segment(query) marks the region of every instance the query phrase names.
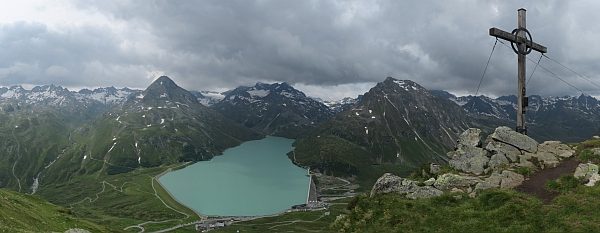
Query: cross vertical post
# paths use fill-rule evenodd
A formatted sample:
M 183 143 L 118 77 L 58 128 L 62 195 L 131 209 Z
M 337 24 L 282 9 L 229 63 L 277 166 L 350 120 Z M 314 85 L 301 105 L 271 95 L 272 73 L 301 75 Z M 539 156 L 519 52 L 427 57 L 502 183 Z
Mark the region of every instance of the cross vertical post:
M 528 99 L 526 96 L 526 55 L 530 53 L 533 50 L 543 53 L 547 53 L 547 48 L 534 42 L 530 33 L 526 28 L 526 10 L 522 8 L 518 10 L 518 17 L 517 28 L 510 33 L 496 28 L 489 28 L 489 35 L 501 39 L 511 42 L 511 46 L 514 52 L 518 54 L 518 70 L 517 75 L 518 79 L 517 102 L 517 110 L 516 117 L 517 122 L 516 131 L 523 134 L 527 134 L 527 131 L 525 115 L 528 104 Z
M 517 122 L 516 131 L 520 133 L 527 134 L 526 124 L 525 119 L 526 108 L 528 104 L 526 96 L 526 81 L 525 83 L 526 75 L 526 54 L 522 53 L 518 53 L 518 75 L 517 108 Z M 518 28 L 526 29 L 526 10 L 522 8 L 518 10 Z M 519 51 L 525 51 L 526 47 L 525 43 L 519 43 L 517 46 Z M 520 30 L 517 34 L 518 37 L 525 37 L 525 31 Z

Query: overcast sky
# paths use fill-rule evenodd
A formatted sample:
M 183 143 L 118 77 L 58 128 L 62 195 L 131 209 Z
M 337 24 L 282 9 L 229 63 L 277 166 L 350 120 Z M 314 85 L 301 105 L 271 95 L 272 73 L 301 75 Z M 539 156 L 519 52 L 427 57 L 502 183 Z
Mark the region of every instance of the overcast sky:
M 20 0 L 3 3 L 0 9 L 0 85 L 25 85 L 56 84 L 72 88 L 108 86 L 144 88 L 160 75 L 168 75 L 183 87 L 192 90 L 222 90 L 257 82 L 286 81 L 311 95 L 327 99 L 335 99 L 364 92 L 387 76 L 415 81 L 430 89 L 443 89 L 459 94 L 473 94 L 495 39 L 488 35 L 488 28 L 495 27 L 510 31 L 516 27 L 516 9 L 523 7 L 527 9 L 527 25 L 535 41 L 548 47 L 548 56 L 555 59 L 600 84 L 600 13 L 600 1 L 473 1 L 411 1 L 389 0 L 374 1 L 324 0 L 241 0 L 187 1 L 118 0 L 112 1 Z M 516 55 L 509 49 L 498 43 L 480 93 L 497 96 L 516 93 Z M 528 88 L 529 94 L 556 95 L 577 95 L 578 91 L 559 81 L 542 69 L 537 69 Z M 542 65 L 590 95 L 600 95 L 600 88 L 543 58 Z M 540 55 L 534 52 L 528 56 L 536 62 Z M 528 77 L 535 64 L 528 62 Z

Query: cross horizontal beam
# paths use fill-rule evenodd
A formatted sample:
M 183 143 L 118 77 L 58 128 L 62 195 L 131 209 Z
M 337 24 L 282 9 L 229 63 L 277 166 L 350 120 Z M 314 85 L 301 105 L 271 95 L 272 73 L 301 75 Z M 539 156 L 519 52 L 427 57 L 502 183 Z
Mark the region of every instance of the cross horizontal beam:
M 525 43 L 529 49 L 529 47 L 533 48 L 532 49 L 537 51 L 541 53 L 547 53 L 547 49 L 546 47 L 541 45 L 534 42 L 532 42 L 532 46 L 530 46 L 529 42 L 527 38 L 514 35 L 510 33 L 497 28 L 490 28 L 489 31 L 489 35 L 515 43 Z

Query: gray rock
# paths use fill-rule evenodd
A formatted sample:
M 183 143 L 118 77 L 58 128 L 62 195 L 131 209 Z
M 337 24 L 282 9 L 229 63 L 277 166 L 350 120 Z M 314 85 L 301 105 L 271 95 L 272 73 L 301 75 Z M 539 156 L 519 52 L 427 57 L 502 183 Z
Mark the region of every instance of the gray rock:
M 471 187 L 482 181 L 478 178 L 469 176 L 463 176 L 455 174 L 448 173 L 446 174 L 440 175 L 436 180 L 433 186 L 438 189 L 443 190 L 452 190 L 453 188 L 466 189 L 470 188 Z
M 492 170 L 496 170 L 503 167 L 504 165 L 508 165 L 509 163 L 509 161 L 503 154 L 499 153 L 497 154 L 492 155 L 488 163 L 488 167 L 492 169 Z
M 538 153 L 543 152 L 547 153 L 551 153 L 559 157 L 560 158 L 566 158 L 570 157 L 574 155 L 575 151 L 568 146 L 558 141 L 547 141 L 545 142 L 544 142 L 538 146 Z
M 415 191 L 410 193 L 406 195 L 407 198 L 414 199 L 430 198 L 433 197 L 440 196 L 444 193 L 442 191 L 430 186 L 424 186 L 422 187 L 418 187 Z
M 502 180 L 502 175 L 496 172 L 493 173 L 489 176 L 491 177 L 486 178 L 475 186 L 475 191 L 483 190 L 488 189 L 495 188 L 499 188 Z
M 469 146 L 461 146 L 455 151 L 449 152 L 448 155 L 450 158 L 449 165 L 455 169 L 466 172 L 472 173 L 478 175 L 482 174 L 489 160 L 487 156 L 487 151 L 481 148 Z
M 500 188 L 505 189 L 515 188 L 523 183 L 525 179 L 523 175 L 514 172 L 512 171 L 506 170 L 501 173 L 502 178 L 500 184 Z
M 423 182 L 424 185 L 431 186 L 435 183 L 435 178 L 431 178 Z
M 542 163 L 541 165 L 543 166 L 542 169 L 549 167 L 554 167 L 558 166 L 559 162 L 559 160 L 555 154 L 548 152 L 541 152 L 533 154 L 532 155 L 532 156 L 537 158 L 538 161 Z
M 598 165 L 596 165 L 592 163 L 584 163 L 586 164 L 581 163 L 583 164 L 579 164 L 574 173 L 574 177 L 578 178 L 582 178 L 586 180 L 589 180 L 594 174 L 598 174 L 599 169 Z
M 490 175 L 490 177 L 486 178 L 475 186 L 475 192 L 482 190 L 494 188 L 509 189 L 514 188 L 522 184 L 525 179 L 523 175 L 505 169 L 502 173 L 495 172 Z
M 589 179 L 588 183 L 585 184 L 585 185 L 590 187 L 595 186 L 595 185 L 599 180 L 600 182 L 600 175 L 596 173 L 597 174 L 592 174 L 592 175 Z
M 390 173 L 386 173 L 380 177 L 376 182 L 372 188 L 370 195 L 371 197 L 377 194 L 390 193 L 395 193 L 404 194 L 412 192 L 418 187 L 417 182 L 399 177 Z
M 516 165 L 519 167 L 523 167 L 536 168 L 535 164 L 534 164 L 529 160 L 533 157 L 532 155 L 534 154 L 526 152 L 519 156 L 519 163 Z
M 477 128 L 469 128 L 459 135 L 458 142 L 459 145 L 463 145 L 467 146 L 476 147 L 481 145 L 481 130 Z
M 521 153 L 518 148 L 515 147 L 504 143 L 492 140 L 486 145 L 485 149 L 493 153 L 499 153 L 503 154 L 508 158 L 510 162 L 518 162 L 518 158 Z
M 538 142 L 533 139 L 525 135 L 518 133 L 510 128 L 503 126 L 496 128 L 493 134 L 489 135 L 492 139 L 511 145 L 521 150 L 527 151 L 533 153 L 537 152 Z

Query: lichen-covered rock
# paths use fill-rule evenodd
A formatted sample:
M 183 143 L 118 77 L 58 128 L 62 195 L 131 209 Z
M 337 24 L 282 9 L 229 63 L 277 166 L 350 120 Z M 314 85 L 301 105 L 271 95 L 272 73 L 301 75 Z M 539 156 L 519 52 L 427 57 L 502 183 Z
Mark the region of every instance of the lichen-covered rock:
M 492 140 L 486 145 L 485 149 L 493 153 L 498 153 L 503 154 L 508 158 L 510 162 L 518 162 L 518 156 L 522 154 L 521 153 L 518 148 L 515 147 L 504 143 Z
M 419 187 L 413 192 L 407 194 L 406 197 L 412 199 L 416 199 L 429 198 L 433 197 L 440 196 L 444 193 L 442 191 L 430 186 L 422 186 L 424 187 Z
M 504 189 L 508 189 L 516 187 L 522 184 L 525 180 L 524 176 L 515 172 L 507 170 L 506 170 L 501 173 L 502 178 L 500 184 L 500 188 Z
M 436 179 L 435 178 L 431 178 L 423 182 L 424 185 L 431 186 L 434 184 Z
M 531 138 L 525 135 L 518 133 L 510 128 L 503 126 L 496 128 L 493 134 L 490 135 L 491 138 L 497 141 L 505 143 L 513 146 L 521 150 L 527 151 L 533 153 L 537 152 L 538 142 Z
M 470 187 L 475 185 L 481 181 L 481 179 L 475 177 L 467 176 L 463 176 L 455 174 L 448 173 L 439 176 L 436 180 L 433 186 L 438 189 L 443 190 L 452 190 L 453 188 L 466 189 L 470 188 Z
M 540 144 L 539 143 L 538 149 L 538 153 L 551 153 L 561 158 L 566 158 L 570 157 L 574 155 L 575 151 L 568 146 L 564 144 L 563 144 L 559 141 L 547 141 Z
M 581 163 L 583 164 L 579 164 L 574 173 L 574 177 L 578 178 L 582 178 L 586 180 L 589 180 L 594 174 L 598 174 L 599 170 L 599 166 L 595 164 L 591 163 Z
M 378 194 L 391 193 L 395 193 L 403 195 L 406 195 L 407 198 L 415 199 L 422 198 L 428 198 L 442 195 L 443 192 L 431 186 L 418 186 L 416 181 L 411 180 L 400 177 L 389 173 L 386 173 L 380 177 L 375 184 L 372 189 L 370 195 L 372 197 Z
M 481 145 L 481 130 L 477 128 L 469 128 L 459 135 L 458 142 L 459 145 L 463 145 L 467 146 L 476 147 Z
M 449 165 L 453 168 L 462 171 L 472 173 L 478 175 L 482 174 L 484 171 L 489 159 L 487 156 L 488 152 L 481 148 L 469 146 L 461 146 L 455 151 L 449 152 L 448 155 L 451 159 L 450 158 Z
M 488 163 L 488 167 L 493 170 L 495 170 L 503 167 L 504 166 L 509 164 L 510 163 L 509 161 L 503 154 L 500 153 L 492 155 Z
M 373 186 L 371 191 L 370 196 L 374 196 L 376 194 L 390 193 L 394 193 L 405 194 L 414 191 L 418 187 L 417 182 L 394 175 L 390 173 L 386 173 L 380 177 Z

